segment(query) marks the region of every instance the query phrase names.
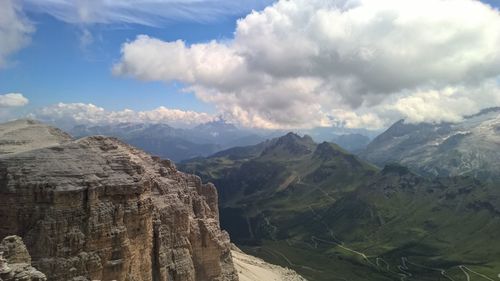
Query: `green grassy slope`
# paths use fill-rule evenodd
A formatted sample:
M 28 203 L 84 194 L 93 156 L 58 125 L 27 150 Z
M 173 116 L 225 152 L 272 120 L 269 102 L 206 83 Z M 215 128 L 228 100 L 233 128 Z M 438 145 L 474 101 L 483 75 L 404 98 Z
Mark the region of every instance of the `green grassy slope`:
M 199 174 L 206 180 L 214 182 L 219 189 L 221 200 L 221 224 L 231 235 L 232 240 L 246 250 L 269 261 L 293 268 L 310 280 L 371 280 L 416 280 L 420 281 L 443 280 L 485 280 L 496 280 L 500 269 L 500 243 L 497 238 L 500 228 L 500 192 L 492 185 L 484 185 L 470 178 L 455 178 L 429 181 L 417 176 L 400 166 L 390 166 L 381 171 L 330 143 L 314 144 L 310 139 L 290 135 L 252 147 L 234 149 L 206 159 L 198 159 L 181 165 L 182 169 Z

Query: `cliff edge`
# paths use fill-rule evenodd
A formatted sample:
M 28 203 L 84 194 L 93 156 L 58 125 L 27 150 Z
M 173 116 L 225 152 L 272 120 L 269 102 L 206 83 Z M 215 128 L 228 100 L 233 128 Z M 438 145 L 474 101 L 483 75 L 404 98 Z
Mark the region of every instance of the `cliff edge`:
M 0 125 L 0 145 L 3 150 L 0 156 L 0 239 L 12 235 L 20 235 L 31 255 L 32 264 L 52 281 L 85 280 L 154 281 L 228 281 L 239 280 L 231 256 L 229 237 L 219 226 L 217 195 L 215 187 L 210 184 L 203 184 L 198 177 L 177 171 L 172 162 L 154 157 L 112 138 L 97 136 L 74 140 L 59 130 L 33 121 L 23 120 L 16 124 Z M 21 131 L 24 140 L 16 143 L 16 136 Z

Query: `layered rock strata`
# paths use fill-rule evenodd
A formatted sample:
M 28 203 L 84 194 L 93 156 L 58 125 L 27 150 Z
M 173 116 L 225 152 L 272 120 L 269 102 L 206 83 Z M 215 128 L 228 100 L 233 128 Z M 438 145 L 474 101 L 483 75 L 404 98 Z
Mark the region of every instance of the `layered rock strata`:
M 172 162 L 154 157 L 112 138 L 100 137 L 90 137 L 70 142 L 65 138 L 59 143 L 53 141 L 49 147 L 25 150 L 0 156 L 0 238 L 14 234 L 21 236 L 30 252 L 34 266 L 44 272 L 50 281 L 87 280 L 153 281 L 226 281 L 238 279 L 232 260 L 228 234 L 220 230 L 219 223 L 216 188 L 210 184 L 202 184 L 198 177 L 178 172 Z
M 47 281 L 46 276 L 35 268 L 31 266 L 31 258 L 21 238 L 17 236 L 7 236 L 0 244 L 0 281 Z

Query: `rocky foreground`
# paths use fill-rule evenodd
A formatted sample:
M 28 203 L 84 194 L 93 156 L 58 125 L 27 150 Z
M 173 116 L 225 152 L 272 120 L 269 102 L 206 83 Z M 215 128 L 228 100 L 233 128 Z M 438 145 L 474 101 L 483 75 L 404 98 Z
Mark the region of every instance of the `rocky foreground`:
M 237 248 L 233 248 L 232 255 L 240 281 L 307 281 L 294 271 L 290 269 L 267 263 L 261 259 L 246 254 Z
M 98 136 L 74 140 L 67 134 L 55 128 L 30 120 L 20 120 L 0 125 L 0 239 L 4 239 L 0 246 L 0 281 L 86 281 L 95 280 L 112 281 L 272 281 L 302 281 L 293 271 L 269 264 L 234 249 L 235 268 L 228 234 L 219 228 L 218 199 L 217 192 L 213 184 L 203 184 L 197 176 L 179 172 L 172 162 L 151 156 L 116 139 Z
M 231 258 L 229 235 L 220 229 L 219 223 L 216 188 L 210 184 L 202 184 L 198 177 L 178 172 L 172 162 L 154 157 L 112 138 L 94 137 L 73 140 L 59 130 L 31 121 L 22 120 L 0 126 L 0 189 L 0 239 L 12 235 L 21 236 L 31 255 L 33 266 L 42 272 L 52 281 L 114 280 L 127 281 L 171 280 L 176 281 L 226 281 L 239 280 Z
M 25 245 L 20 237 L 16 236 L 7 236 L 0 244 L 0 281 L 47 281 L 46 276 L 35 268 L 31 266 L 31 258 Z

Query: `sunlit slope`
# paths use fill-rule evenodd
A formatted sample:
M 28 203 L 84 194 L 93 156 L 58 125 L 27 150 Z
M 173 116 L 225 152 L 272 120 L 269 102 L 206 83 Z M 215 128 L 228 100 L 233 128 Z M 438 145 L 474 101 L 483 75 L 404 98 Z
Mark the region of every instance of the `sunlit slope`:
M 307 138 L 291 134 L 253 147 L 236 148 L 206 159 L 200 159 L 184 164 L 182 168 L 195 172 L 216 183 L 221 195 L 221 222 L 223 227 L 230 232 L 231 238 L 248 251 L 269 261 L 293 268 L 310 280 L 429 280 L 467 280 L 468 275 L 481 279 L 477 272 L 493 279 L 500 271 L 500 244 L 496 238 L 500 230 L 499 193 L 494 185 L 486 185 L 467 177 L 436 180 L 427 180 L 410 172 L 407 168 L 392 164 L 380 171 L 330 143 L 315 144 Z
M 425 123 L 415 124 L 407 123 L 402 120 L 396 123 L 383 133 L 374 139 L 360 155 L 362 158 L 381 166 L 391 163 L 399 163 L 424 176 L 446 176 L 469 175 L 485 180 L 500 181 L 500 108 L 489 108 L 475 115 L 465 117 L 460 123 Z

